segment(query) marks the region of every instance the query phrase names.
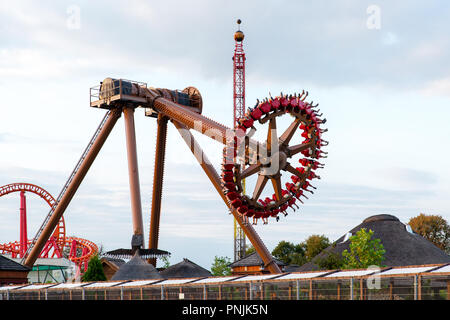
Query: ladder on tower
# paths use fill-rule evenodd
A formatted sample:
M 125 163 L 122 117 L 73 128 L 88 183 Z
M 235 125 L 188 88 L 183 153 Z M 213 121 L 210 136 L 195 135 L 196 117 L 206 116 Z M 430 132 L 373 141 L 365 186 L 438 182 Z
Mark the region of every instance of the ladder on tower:
M 71 174 L 67 180 L 64 186 L 60 192 L 58 197 L 48 213 L 45 219 L 35 235 L 22 259 L 22 265 L 29 254 L 42 233 L 42 232 L 50 219 L 58 204 L 66 192 L 70 184 L 71 183 L 86 157 L 95 141 L 102 130 L 106 122 L 112 114 L 112 108 L 105 115 L 101 122 L 84 151 L 77 163 Z

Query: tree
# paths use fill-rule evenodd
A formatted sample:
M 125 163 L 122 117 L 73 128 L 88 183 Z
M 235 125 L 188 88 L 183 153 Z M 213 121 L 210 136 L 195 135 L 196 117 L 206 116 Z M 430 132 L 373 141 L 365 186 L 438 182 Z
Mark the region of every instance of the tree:
M 215 256 L 214 261 L 211 267 L 211 274 L 214 276 L 224 276 L 231 275 L 231 267 L 228 266 L 232 263 L 231 262 L 230 258 L 226 257 L 222 257 Z
M 350 242 L 349 246 L 350 252 L 346 250 L 343 251 L 342 254 L 344 260 L 343 267 L 345 269 L 350 269 L 367 268 L 372 265 L 376 265 L 382 267 L 381 264 L 384 259 L 385 252 L 384 247 L 381 243 L 380 239 L 372 238 L 374 233 L 371 229 L 367 232 L 365 228 L 361 228 L 354 236 L 350 237 Z
M 291 256 L 291 263 L 289 264 L 301 266 L 302 265 L 306 263 L 307 261 L 305 256 L 304 253 L 297 252 L 293 252 Z
M 442 216 L 438 215 L 427 215 L 422 213 L 418 216 L 414 217 L 410 219 L 408 224 L 411 226 L 412 230 L 431 242 L 441 249 L 450 254 L 450 227 L 446 220 Z
M 302 244 L 293 245 L 295 244 L 288 242 L 283 240 L 279 242 L 277 246 L 272 250 L 272 256 L 282 261 L 287 264 L 294 264 L 301 265 L 305 263 L 306 261 L 304 254 L 304 249 Z
M 321 270 L 335 270 L 343 268 L 344 260 L 343 262 L 343 257 L 337 253 L 331 252 L 327 253 L 325 257 L 321 257 L 316 259 L 315 263 L 319 268 Z
M 166 268 L 170 267 L 170 262 L 168 256 L 163 256 L 161 259 L 161 261 L 163 264 L 162 268 L 166 269 Z
M 330 241 L 326 236 L 322 235 L 312 235 L 306 239 L 304 243 L 305 251 L 305 256 L 307 261 L 310 261 L 317 255 L 330 245 Z
M 106 281 L 107 279 L 104 272 L 101 261 L 100 260 L 98 255 L 93 255 L 89 261 L 87 270 L 82 277 L 82 281 L 84 282 L 91 281 Z
M 256 250 L 252 245 L 247 245 L 246 248 L 245 252 L 245 256 L 247 256 L 257 251 Z
M 319 257 L 318 255 L 316 259 L 314 259 L 314 263 L 318 266 L 320 270 L 331 270 L 342 269 L 344 264 L 343 255 L 333 251 L 336 247 L 337 243 L 335 241 L 331 246 L 330 250 L 327 251 Z

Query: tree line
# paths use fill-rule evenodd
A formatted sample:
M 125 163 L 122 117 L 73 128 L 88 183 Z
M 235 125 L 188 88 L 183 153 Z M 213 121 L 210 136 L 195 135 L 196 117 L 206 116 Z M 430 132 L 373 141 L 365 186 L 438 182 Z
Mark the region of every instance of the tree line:
M 334 245 L 325 235 L 312 235 L 303 241 L 297 244 L 283 240 L 278 243 L 271 253 L 273 257 L 283 262 L 287 265 L 294 265 L 301 266 L 313 260 L 316 265 L 321 269 L 331 270 L 336 269 L 347 269 L 366 268 L 371 265 L 375 265 L 382 266 L 385 251 L 380 239 L 373 238 L 373 231 L 362 228 L 348 240 L 350 241 L 349 250 L 346 250 L 340 255 L 331 252 L 324 257 L 319 259 L 315 258 L 325 249 Z M 450 255 L 450 227 L 447 221 L 441 215 L 427 215 L 422 213 L 410 219 L 408 224 L 414 232 L 420 235 Z M 88 270 L 83 276 L 82 281 L 102 281 L 106 280 L 98 254 L 89 260 Z M 230 258 L 216 256 L 211 267 L 211 272 L 214 276 L 227 275 L 231 274 L 231 270 L 230 266 L 231 262 Z M 246 255 L 253 253 L 255 250 L 252 246 L 246 249 Z M 169 263 L 167 259 L 163 259 L 164 267 L 168 267 Z
M 303 241 L 297 244 L 283 240 L 278 243 L 271 253 L 273 257 L 283 262 L 287 265 L 294 265 L 301 266 L 313 260 L 316 265 L 321 269 L 325 270 L 366 268 L 372 265 L 382 266 L 385 252 L 383 245 L 380 240 L 373 237 L 373 231 L 362 228 L 354 235 L 350 239 L 349 250 L 344 250 L 341 255 L 330 251 L 325 255 L 317 257 L 324 249 L 337 244 L 332 242 L 324 235 L 312 235 Z M 427 215 L 422 213 L 410 219 L 408 224 L 414 232 L 420 235 L 435 245 L 448 254 L 450 254 L 450 227 L 447 221 L 441 215 Z M 231 260 L 227 257 L 220 257 L 216 256 L 212 265 L 211 270 L 212 274 L 217 276 L 231 274 Z M 255 250 L 252 246 L 246 250 L 246 255 L 252 254 Z

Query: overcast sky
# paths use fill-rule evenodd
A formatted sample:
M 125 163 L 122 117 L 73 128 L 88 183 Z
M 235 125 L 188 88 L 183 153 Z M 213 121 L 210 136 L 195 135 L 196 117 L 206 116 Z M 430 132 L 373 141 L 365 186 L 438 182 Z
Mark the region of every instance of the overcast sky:
M 382 213 L 396 215 L 403 223 L 420 213 L 438 214 L 450 221 L 450 173 L 448 169 L 450 126 L 450 39 L 450 4 L 446 1 L 177 1 L 134 1 L 4 1 L 0 3 L 0 185 L 16 182 L 35 183 L 57 196 L 103 116 L 105 111 L 89 108 L 89 88 L 110 76 L 147 82 L 150 86 L 179 89 L 192 85 L 200 90 L 204 101 L 203 114 L 228 126 L 232 126 L 232 59 L 237 17 L 243 20 L 241 27 L 245 34 L 247 107 L 271 93 L 309 91 L 311 99 L 318 103 L 328 122 L 326 167 L 319 173 L 322 179 L 314 184 L 318 189 L 301 209 L 278 222 L 255 226 L 270 251 L 281 240 L 299 243 L 312 234 L 323 234 L 334 241 L 369 216 Z M 172 252 L 171 263 L 178 263 L 184 256 L 209 269 L 215 255 L 233 257 L 233 221 L 222 201 L 171 124 L 168 136 L 159 248 Z M 132 233 L 123 120 L 120 119 L 65 214 L 67 234 L 89 239 L 109 250 L 129 246 Z M 156 122 L 137 109 L 136 118 L 142 198 L 147 241 L 150 215 Z M 19 194 L 11 194 L 0 199 L 0 242 L 19 240 Z M 29 237 L 33 236 L 48 211 L 45 202 L 28 193 Z M 218 170 L 222 147 L 217 143 L 196 135 Z

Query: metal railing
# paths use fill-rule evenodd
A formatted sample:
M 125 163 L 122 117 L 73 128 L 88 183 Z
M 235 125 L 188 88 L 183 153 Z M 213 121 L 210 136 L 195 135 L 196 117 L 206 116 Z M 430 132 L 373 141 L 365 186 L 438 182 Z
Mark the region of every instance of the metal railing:
M 271 280 L 230 282 L 199 284 L 192 283 L 179 285 L 157 285 L 135 286 L 89 287 L 89 282 L 87 287 L 80 286 L 75 288 L 63 289 L 48 287 L 41 289 L 14 288 L 10 290 L 0 290 L 0 299 L 9 300 L 178 300 L 182 299 L 191 300 L 450 300 L 450 274 L 440 275 L 431 275 L 419 274 L 406 276 L 400 275 L 380 278 L 379 284 L 375 287 L 368 286 L 368 277 L 357 277 L 341 279 L 330 279 L 324 278 L 293 280 Z
M 98 85 L 94 86 L 90 88 L 90 103 L 92 106 L 92 103 L 101 100 L 107 100 L 114 96 L 119 95 L 137 95 L 137 88 L 147 88 L 147 83 L 125 79 L 110 79 L 111 81 L 107 83 L 102 82 Z

